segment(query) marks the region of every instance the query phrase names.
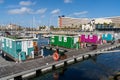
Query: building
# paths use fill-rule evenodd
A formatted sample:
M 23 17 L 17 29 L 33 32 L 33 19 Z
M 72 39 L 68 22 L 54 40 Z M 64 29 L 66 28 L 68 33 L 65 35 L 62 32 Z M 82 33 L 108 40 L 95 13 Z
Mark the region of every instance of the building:
M 73 18 L 60 16 L 58 19 L 58 26 L 61 27 L 79 27 L 83 24 L 86 24 L 90 22 L 90 19 L 86 18 Z
M 107 19 L 111 19 L 112 21 L 113 24 L 114 22 L 115 27 L 119 28 L 118 27 L 120 28 L 120 16 L 116 16 L 114 17 L 106 17 Z
M 10 24 L 5 28 L 8 29 L 12 29 L 10 30 L 16 29 L 19 27 L 15 24 Z
M 61 27 L 79 27 L 81 25 L 90 23 L 91 20 L 93 20 L 93 18 L 74 18 L 62 16 L 59 16 L 58 21 L 58 26 Z M 99 23 L 103 23 L 101 24 L 108 23 L 106 24 L 111 23 L 112 23 L 116 26 L 114 27 L 120 27 L 120 16 L 116 16 L 114 17 L 108 17 L 98 18 L 94 18 L 96 22 L 96 24 Z

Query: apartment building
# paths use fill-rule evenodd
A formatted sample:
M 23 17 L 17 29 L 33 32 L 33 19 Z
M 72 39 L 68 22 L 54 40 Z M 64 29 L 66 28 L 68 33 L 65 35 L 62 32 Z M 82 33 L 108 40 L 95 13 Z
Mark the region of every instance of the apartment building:
M 86 18 L 77 18 L 63 17 L 59 17 L 58 20 L 58 26 L 61 27 L 79 27 L 81 25 L 86 24 L 90 22 L 90 19 Z
M 71 18 L 71 17 L 64 17 L 64 16 L 63 17 L 62 16 L 58 18 L 58 25 L 59 27 L 79 27 L 80 25 L 83 25 L 83 24 L 88 24 L 90 21 L 93 20 L 93 18 Z M 115 16 L 115 17 L 103 17 L 103 18 L 94 18 L 96 21 L 102 21 L 102 19 L 107 19 L 104 21 L 111 22 L 111 23 L 114 23 L 115 27 L 120 27 L 120 16 Z M 107 20 L 108 20 L 108 21 Z M 99 22 L 98 22 L 99 23 Z M 101 22 L 100 22 L 101 23 Z

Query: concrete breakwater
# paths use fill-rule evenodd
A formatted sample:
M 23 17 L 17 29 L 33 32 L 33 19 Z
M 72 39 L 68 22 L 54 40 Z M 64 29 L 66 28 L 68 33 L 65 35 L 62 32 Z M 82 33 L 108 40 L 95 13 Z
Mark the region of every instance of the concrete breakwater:
M 74 50 L 69 52 L 69 51 L 65 53 L 68 57 L 67 59 L 58 61 L 57 62 L 53 60 L 51 56 L 50 56 L 40 59 L 33 60 L 25 62 L 19 64 L 11 65 L 13 66 L 8 66 L 0 67 L 0 80 L 16 80 L 21 79 L 34 75 L 39 75 L 43 73 L 45 73 L 49 71 L 54 70 L 67 65 L 72 64 L 76 62 L 78 62 L 86 59 L 90 57 L 91 56 L 93 56 L 103 53 L 103 51 L 107 51 L 118 47 L 120 46 L 120 44 L 116 43 L 113 45 L 108 44 L 104 45 L 100 45 L 97 50 L 92 50 L 94 51 L 89 50 L 85 49 L 87 50 Z

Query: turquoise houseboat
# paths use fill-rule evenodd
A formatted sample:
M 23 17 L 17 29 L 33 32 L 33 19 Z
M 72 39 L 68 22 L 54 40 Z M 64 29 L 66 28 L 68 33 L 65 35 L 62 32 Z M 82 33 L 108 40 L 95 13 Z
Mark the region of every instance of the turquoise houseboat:
M 103 34 L 102 36 L 102 40 L 111 41 L 113 41 L 114 38 L 113 35 L 108 33 L 109 34 Z
M 29 59 L 32 55 L 33 52 L 34 54 L 35 47 L 37 44 L 37 39 L 29 38 L 19 38 L 21 39 L 6 37 L 1 37 L 1 43 L 2 45 L 1 49 L 4 53 L 6 55 L 12 59 L 16 61 L 22 60 L 21 61 L 27 60 L 28 57 Z

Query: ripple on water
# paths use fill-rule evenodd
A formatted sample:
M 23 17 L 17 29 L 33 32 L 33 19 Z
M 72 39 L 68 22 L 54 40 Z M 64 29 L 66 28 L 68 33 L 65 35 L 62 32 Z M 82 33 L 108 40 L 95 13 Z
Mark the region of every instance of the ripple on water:
M 113 52 L 115 53 L 103 54 L 99 55 L 96 57 L 94 57 L 90 59 L 86 60 L 82 62 L 77 63 L 69 66 L 67 68 L 64 72 L 64 74 L 60 74 L 59 76 L 59 80 L 108 80 L 108 77 L 112 75 L 118 71 L 120 71 L 120 52 Z M 53 77 L 53 72 L 49 72 L 51 73 L 48 73 L 33 79 L 31 80 L 54 80 Z M 63 69 L 60 69 L 56 71 L 60 73 L 62 70 Z

